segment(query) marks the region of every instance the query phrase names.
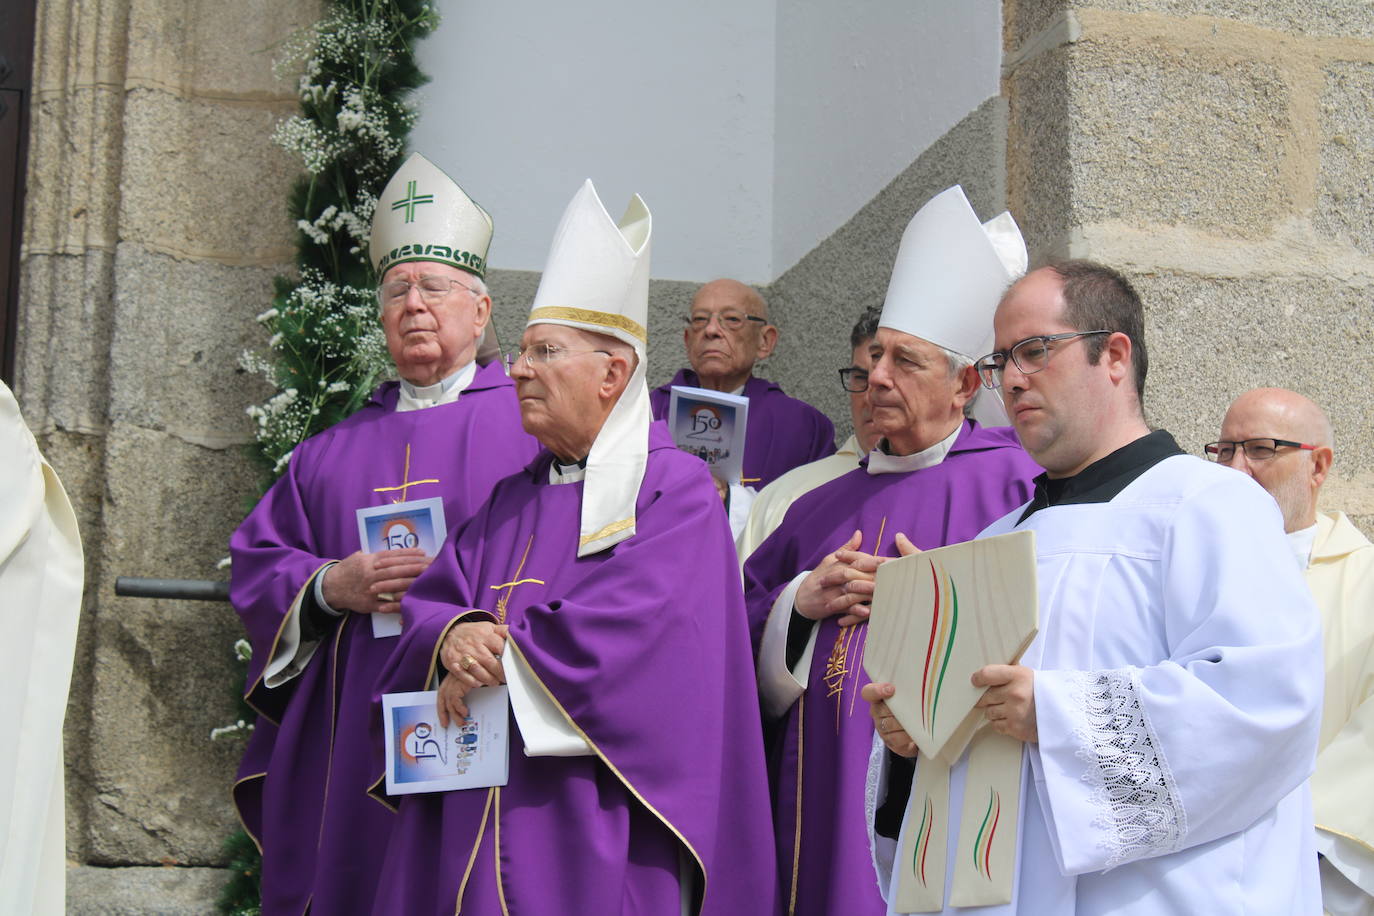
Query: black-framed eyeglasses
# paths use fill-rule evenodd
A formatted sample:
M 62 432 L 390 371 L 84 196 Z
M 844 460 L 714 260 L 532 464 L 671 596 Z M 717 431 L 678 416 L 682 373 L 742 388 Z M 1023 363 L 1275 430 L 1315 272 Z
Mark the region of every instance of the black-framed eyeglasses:
M 838 369 L 842 385 L 845 391 L 852 393 L 862 393 L 868 389 L 869 370 L 854 366 Z
M 592 353 L 599 353 L 610 356 L 610 351 L 599 349 L 577 349 L 544 343 L 534 345 L 524 349 L 510 351 L 503 355 L 508 373 L 512 372 L 515 366 L 522 361 L 533 368 L 581 354 Z
M 1110 330 L 1100 329 L 1083 332 L 1072 332 L 1050 335 L 1042 335 L 1026 338 L 1006 349 L 989 354 L 977 360 L 975 364 L 983 384 L 987 389 L 998 389 L 1001 384 L 1003 371 L 1009 359 L 1025 375 L 1035 374 L 1045 369 L 1055 348 L 1050 343 L 1097 335 L 1114 333 Z
M 453 286 L 459 286 L 476 296 L 481 295 L 477 289 L 455 279 L 436 276 L 422 276 L 414 283 L 407 280 L 393 280 L 379 286 L 377 290 L 377 300 L 382 307 L 400 305 L 406 300 L 412 287 L 417 289 L 424 304 L 431 307 L 439 304 L 452 290 Z
M 1294 441 L 1269 437 L 1257 437 L 1244 440 L 1223 440 L 1206 444 L 1203 448 L 1204 453 L 1209 460 L 1221 463 L 1227 463 L 1233 460 L 1237 447 L 1241 448 L 1247 459 L 1253 461 L 1264 461 L 1274 458 L 1280 447 L 1289 447 L 1305 450 L 1314 450 L 1317 446 Z
M 738 331 L 750 322 L 766 325 L 767 319 L 734 310 L 715 313 L 695 313 L 685 317 L 685 322 L 690 329 L 695 332 L 704 331 L 709 325 L 712 318 L 716 319 L 722 329 L 733 332 Z

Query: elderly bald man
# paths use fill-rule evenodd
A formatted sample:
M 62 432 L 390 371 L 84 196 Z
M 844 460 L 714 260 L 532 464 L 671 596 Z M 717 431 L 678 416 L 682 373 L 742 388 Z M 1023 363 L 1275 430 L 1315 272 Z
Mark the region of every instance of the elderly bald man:
M 1311 782 L 1321 864 L 1323 906 L 1331 914 L 1374 913 L 1374 805 L 1367 791 L 1368 774 L 1374 769 L 1374 754 L 1369 737 L 1374 731 L 1374 553 L 1374 545 L 1339 511 L 1318 511 L 1319 496 L 1334 461 L 1334 437 L 1330 421 L 1318 405 L 1303 395 L 1279 388 L 1261 388 L 1244 393 L 1233 402 L 1222 423 L 1220 440 L 1204 446 L 1208 457 L 1250 475 L 1277 500 L 1293 550 L 1318 603 L 1323 621 L 1326 665 L 1325 698 L 1316 771 Z
M 778 384 L 752 375 L 757 362 L 770 356 L 777 344 L 780 330 L 769 321 L 766 302 L 756 290 L 736 280 L 721 278 L 703 285 L 693 297 L 683 339 L 691 369 L 681 369 L 669 383 L 650 392 L 654 418 L 667 418 L 672 386 L 697 387 L 740 395 L 750 399 L 743 465 L 743 484 L 760 489 L 793 468 L 835 453 L 833 422 L 810 404 L 786 395 Z

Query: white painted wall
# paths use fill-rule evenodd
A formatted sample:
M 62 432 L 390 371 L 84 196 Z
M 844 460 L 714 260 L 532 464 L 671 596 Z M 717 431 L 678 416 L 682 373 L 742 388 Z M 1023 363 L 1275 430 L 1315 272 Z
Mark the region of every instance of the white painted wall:
M 778 0 L 772 275 L 781 274 L 845 222 L 927 148 L 977 106 L 1000 91 L 1001 0 L 864 0 Z
M 721 275 L 767 284 L 847 220 L 935 139 L 998 89 L 1001 37 L 1000 0 L 864 0 L 699 0 L 691 4 L 646 3 L 641 0 L 581 0 L 573 4 L 440 0 L 441 27 L 419 47 L 420 65 L 432 80 L 420 93 L 421 115 L 411 143 L 451 174 L 495 219 L 490 264 L 499 269 L 541 270 L 557 219 L 582 179 L 589 176 L 615 216 L 633 191 L 642 194 L 654 215 L 653 274 L 656 278 L 703 281 Z

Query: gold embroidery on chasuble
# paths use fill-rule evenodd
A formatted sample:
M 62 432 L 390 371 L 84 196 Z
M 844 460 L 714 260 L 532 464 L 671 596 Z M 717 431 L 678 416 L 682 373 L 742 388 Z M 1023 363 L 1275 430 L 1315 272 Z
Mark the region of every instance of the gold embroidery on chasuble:
M 842 709 L 848 707 L 848 715 L 853 716 L 856 698 L 860 692 L 859 675 L 862 671 L 863 652 L 866 645 L 867 621 L 839 629 L 826 663 L 824 678 L 827 699 L 833 699 L 835 703 L 835 734 L 839 733 Z M 873 554 L 879 555 L 886 524 L 886 515 L 881 520 L 877 536 L 873 543 Z
M 440 484 L 440 479 L 432 478 L 410 480 L 411 450 L 411 445 L 407 442 L 405 453 L 402 483 L 396 485 L 376 487 L 373 492 L 381 494 L 388 494 L 399 493 L 399 496 L 389 496 L 390 500 L 393 504 L 405 502 L 408 498 L 408 490 L 412 487 L 425 484 Z
M 544 580 L 530 577 L 521 577 L 532 545 L 534 535 L 532 533 L 528 540 L 522 556 L 510 581 L 488 587 L 493 590 L 505 590 L 503 594 L 499 597 L 495 609 L 499 624 L 506 624 L 509 601 L 515 590 L 519 585 L 528 583 L 532 584 L 545 585 Z

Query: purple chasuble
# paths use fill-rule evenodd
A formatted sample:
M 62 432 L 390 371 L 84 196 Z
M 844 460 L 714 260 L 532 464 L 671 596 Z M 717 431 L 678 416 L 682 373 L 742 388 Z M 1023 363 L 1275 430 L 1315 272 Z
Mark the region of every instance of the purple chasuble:
M 749 406 L 742 476 L 744 484 L 760 490 L 787 471 L 835 453 L 833 423 L 825 414 L 805 402 L 786 395 L 777 383 L 751 376 L 741 394 L 749 399 Z M 672 386 L 701 387 L 700 379 L 692 369 L 681 369 L 671 382 L 650 391 L 652 411 L 656 419 L 667 420 Z
M 864 790 L 874 731 L 869 708 L 858 694 L 869 681 L 862 667 L 867 624 L 840 629 L 833 617 L 820 623 L 806 691 L 781 720 L 778 737 L 775 820 L 782 899 L 787 913 L 880 916 L 886 912 L 870 857 Z M 803 496 L 790 507 L 781 525 L 749 558 L 744 568 L 747 605 L 756 640 L 778 595 L 802 571 L 813 569 L 857 530 L 863 533 L 862 551 L 896 557 L 895 535 L 903 532 L 919 549 L 930 549 L 970 540 L 991 523 L 1031 498 L 1033 477 L 1042 471 L 1022 449 L 1011 427 L 984 428 L 967 421 L 942 463 L 912 472 L 870 475 L 865 464 Z
M 329 626 L 302 673 L 285 683 L 270 689 L 261 680 L 290 605 L 324 563 L 344 558 L 360 549 L 356 509 L 441 495 L 449 527 L 467 520 L 485 500 L 499 479 L 519 470 L 539 448 L 523 430 L 513 386 L 497 362 L 481 368 L 456 402 L 397 414 L 399 382 L 384 383 L 357 413 L 297 446 L 288 467 L 231 538 L 231 601 L 243 620 L 253 647 L 247 699 L 261 713 L 237 775 L 233 797 L 245 827 L 263 851 L 262 897 L 264 914 L 336 914 L 365 910 L 374 893 L 379 867 L 394 816 L 366 794 L 371 782 L 369 747 L 372 686 L 398 638 L 374 638 L 368 615 L 346 612 Z
M 776 872 L 749 636 L 732 541 L 714 486 L 702 462 L 674 448 L 664 423 L 653 423 L 646 471 L 636 504 L 636 535 L 599 554 L 576 558 L 583 483 L 549 484 L 550 452 L 544 451 L 524 472 L 505 480 L 402 601 L 407 628 L 378 685 L 378 694 L 425 689 L 436 670 L 438 649 L 451 622 L 467 620 L 503 621 L 510 626 L 508 652 L 517 650 L 595 752 L 594 756 L 526 757 L 513 717 L 507 786 L 403 796 L 377 897 L 377 914 L 646 914 L 674 916 L 679 912 L 679 855 L 706 888 L 701 913 L 729 916 L 775 913 Z

